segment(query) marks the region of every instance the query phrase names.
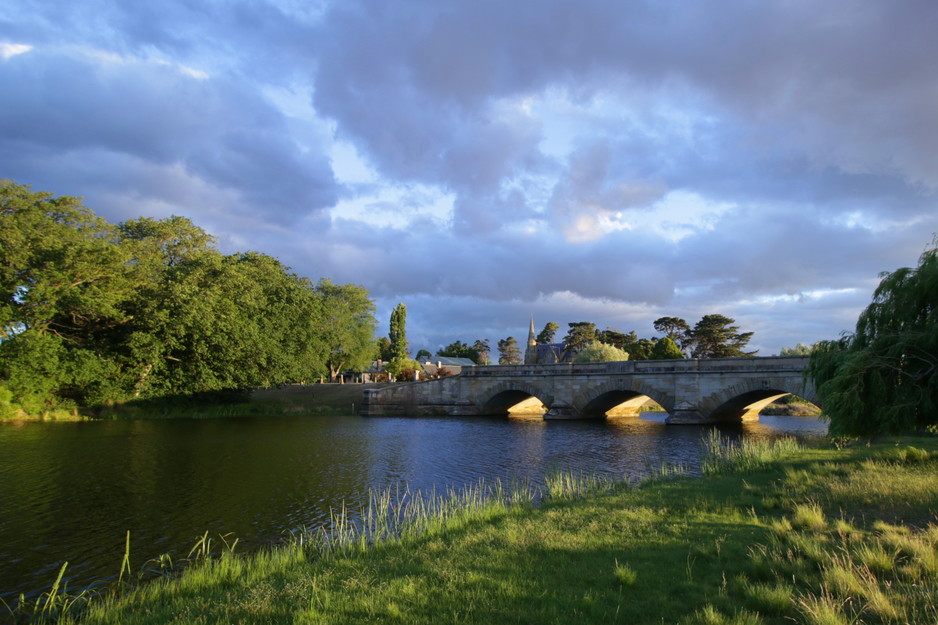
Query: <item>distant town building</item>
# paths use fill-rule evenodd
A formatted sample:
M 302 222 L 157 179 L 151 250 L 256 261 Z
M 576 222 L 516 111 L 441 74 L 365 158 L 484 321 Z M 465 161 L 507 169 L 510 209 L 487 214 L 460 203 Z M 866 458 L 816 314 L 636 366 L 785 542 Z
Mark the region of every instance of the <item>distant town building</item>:
M 472 367 L 477 366 L 475 362 L 468 358 L 437 356 L 425 362 L 420 363 L 428 377 L 437 377 L 451 375 L 457 375 L 461 372 L 463 367 Z

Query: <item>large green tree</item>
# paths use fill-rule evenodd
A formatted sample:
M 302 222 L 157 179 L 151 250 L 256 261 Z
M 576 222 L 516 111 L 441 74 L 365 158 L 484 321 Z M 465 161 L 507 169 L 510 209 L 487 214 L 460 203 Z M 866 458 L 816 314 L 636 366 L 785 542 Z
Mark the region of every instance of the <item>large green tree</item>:
M 214 255 L 173 267 L 163 292 L 166 299 L 152 318 L 153 326 L 137 330 L 142 335 L 148 335 L 160 345 L 154 365 L 160 374 L 153 388 L 162 390 L 161 394 L 265 386 L 292 380 L 302 380 L 324 371 L 323 345 L 321 340 L 323 307 L 308 281 L 288 272 L 276 259 L 256 252 L 228 256 Z
M 490 345 L 488 339 L 478 339 L 473 343 L 472 348 L 477 354 L 477 357 L 473 360 L 479 365 L 485 365 L 490 363 L 489 359 Z
M 547 323 L 538 335 L 537 334 L 536 340 L 538 344 L 549 344 L 553 343 L 554 337 L 560 326 L 556 323 L 551 321 Z
M 703 317 L 691 330 L 689 342 L 691 349 L 691 358 L 722 358 L 751 356 L 756 354 L 758 350 L 749 352 L 743 351 L 754 334 L 751 332 L 739 333 L 739 326 L 733 325 L 735 320 L 719 314 L 710 314 Z
M 0 338 L 9 339 L 24 332 L 56 335 L 67 341 L 80 341 L 88 324 L 112 323 L 124 317 L 120 306 L 128 291 L 124 266 L 129 259 L 124 249 L 116 244 L 117 235 L 113 227 L 81 204 L 80 198 L 64 196 L 54 197 L 49 193 L 32 191 L 29 187 L 8 181 L 0 181 L 0 334 Z
M 384 362 L 389 362 L 394 356 L 391 348 L 392 346 L 390 339 L 386 336 L 380 336 L 376 342 L 376 349 L 377 357 Z
M 596 332 L 597 340 L 608 345 L 627 351 L 626 346 L 636 343 L 638 340 L 637 334 L 633 331 L 626 333 L 620 332 L 611 328 L 606 328 L 608 329 Z
M 938 429 L 938 264 L 938 237 L 931 247 L 922 254 L 917 267 L 900 269 L 883 275 L 870 304 L 859 317 L 854 332 L 834 341 L 821 341 L 813 349 L 807 374 L 814 382 L 825 413 L 830 419 L 831 434 L 852 435 L 901 432 L 921 428 Z
M 691 336 L 691 329 L 687 322 L 682 318 L 665 316 L 658 319 L 653 322 L 653 326 L 655 330 L 663 334 L 677 345 L 682 352 L 688 352 L 688 343 Z
M 592 342 L 598 339 L 596 330 L 595 323 L 585 322 L 573 322 L 568 324 L 569 328 L 564 340 L 565 348 L 574 353 L 578 352 L 583 349 Z
M 0 184 L 0 376 L 17 403 L 32 412 L 68 405 L 82 399 L 82 389 L 95 378 L 106 379 L 114 374 L 115 364 L 105 350 L 100 350 L 95 339 L 104 330 L 124 323 L 128 317 L 122 307 L 133 292 L 125 269 L 130 259 L 126 251 L 119 245 L 115 228 L 83 206 L 78 198 L 33 191 L 27 186 L 3 180 Z
M 515 365 L 522 364 L 522 355 L 516 339 L 510 336 L 505 339 L 499 340 L 498 344 L 499 358 L 498 365 Z
M 181 216 L 160 220 L 140 218 L 112 226 L 82 205 L 78 198 L 58 197 L 7 181 L 0 183 L 0 385 L 4 395 L 29 413 L 58 407 L 87 406 L 131 399 L 251 387 L 301 380 L 368 364 L 373 353 L 374 307 L 364 288 L 322 281 L 318 286 L 295 274 L 272 257 L 252 252 L 224 256 L 214 248 L 214 238 Z
M 376 346 L 373 337 L 376 325 L 374 304 L 365 288 L 354 284 L 338 285 L 327 279 L 322 279 L 316 286 L 316 292 L 322 297 L 323 321 L 321 332 L 326 364 L 331 379 L 335 379 L 341 371 L 349 369 L 364 369 L 375 356 Z

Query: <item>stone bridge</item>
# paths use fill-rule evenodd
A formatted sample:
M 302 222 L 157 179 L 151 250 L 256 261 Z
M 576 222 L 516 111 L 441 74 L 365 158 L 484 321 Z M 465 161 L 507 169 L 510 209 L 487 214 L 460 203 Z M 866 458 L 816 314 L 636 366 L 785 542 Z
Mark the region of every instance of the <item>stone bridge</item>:
M 544 419 L 573 419 L 638 416 L 643 407 L 657 401 L 668 413 L 667 423 L 692 423 L 738 422 L 756 420 L 761 410 L 771 402 L 788 394 L 796 394 L 818 405 L 814 387 L 802 376 L 809 360 L 806 356 L 693 359 L 540 365 L 484 366 L 465 368 L 459 375 L 433 380 L 400 384 L 364 391 L 361 414 L 366 416 L 439 415 L 459 416 L 506 415 L 510 412 L 544 412 Z

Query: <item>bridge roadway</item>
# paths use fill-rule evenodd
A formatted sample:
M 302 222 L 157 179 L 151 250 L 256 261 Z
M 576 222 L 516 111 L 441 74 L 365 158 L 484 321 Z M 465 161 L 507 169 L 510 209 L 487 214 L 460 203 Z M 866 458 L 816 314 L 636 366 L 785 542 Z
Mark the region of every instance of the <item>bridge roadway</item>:
M 534 406 L 543 410 L 545 419 L 573 419 L 638 416 L 643 407 L 653 399 L 668 412 L 667 423 L 693 424 L 757 420 L 760 411 L 771 402 L 788 394 L 795 394 L 819 405 L 813 386 L 803 375 L 809 358 L 805 356 L 694 359 L 541 365 L 483 366 L 464 368 L 459 375 L 433 380 L 398 384 L 364 391 L 361 414 L 366 416 L 439 415 L 457 416 L 504 415 Z

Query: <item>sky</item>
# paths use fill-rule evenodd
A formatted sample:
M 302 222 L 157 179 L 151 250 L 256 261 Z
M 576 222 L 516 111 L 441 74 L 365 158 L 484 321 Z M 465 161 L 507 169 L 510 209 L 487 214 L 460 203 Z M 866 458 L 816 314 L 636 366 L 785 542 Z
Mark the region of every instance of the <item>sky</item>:
M 812 0 L 575 0 L 149 0 L 5 0 L 0 8 L 0 177 L 59 195 L 84 196 L 86 205 L 113 223 L 136 217 L 185 216 L 217 237 L 223 252 L 255 250 L 277 257 L 300 275 L 366 286 L 376 302 L 379 334 L 387 334 L 390 311 L 400 301 L 407 306 L 407 333 L 413 352 L 482 339 L 525 338 L 532 315 L 536 326 L 584 321 L 649 338 L 662 315 L 695 321 L 713 312 L 733 318 L 761 355 L 774 355 L 783 347 L 835 338 L 852 329 L 884 271 L 915 265 L 938 228 L 938 2 L 923 0 L 820 2 Z

